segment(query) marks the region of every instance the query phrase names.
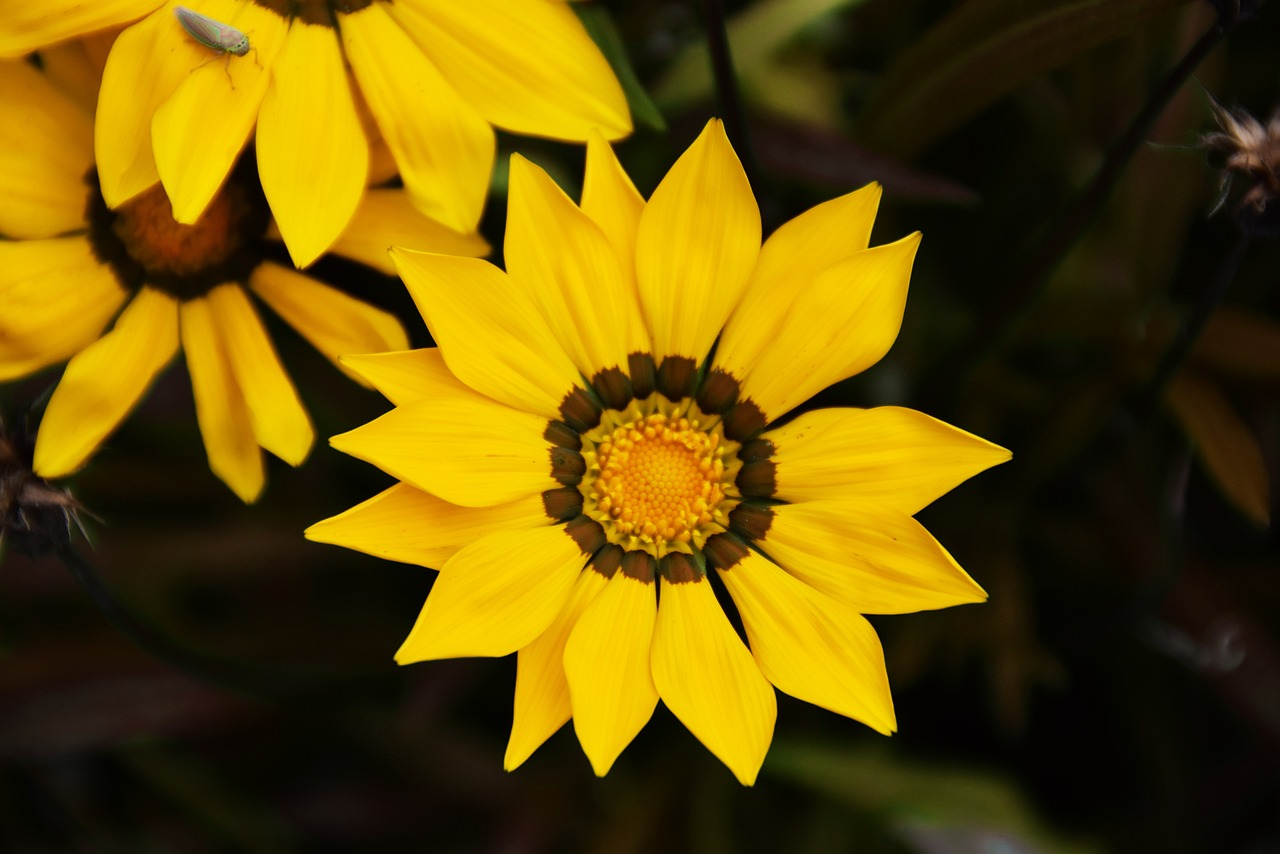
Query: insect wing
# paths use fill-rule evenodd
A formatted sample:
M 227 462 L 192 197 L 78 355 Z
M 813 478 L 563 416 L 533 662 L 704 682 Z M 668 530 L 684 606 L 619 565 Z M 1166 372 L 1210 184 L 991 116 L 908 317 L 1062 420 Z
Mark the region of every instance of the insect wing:
M 231 26 L 217 21 L 185 7 L 179 6 L 174 10 L 179 22 L 187 33 L 202 45 L 222 53 L 230 52 L 242 57 L 249 50 L 248 41 L 242 32 Z

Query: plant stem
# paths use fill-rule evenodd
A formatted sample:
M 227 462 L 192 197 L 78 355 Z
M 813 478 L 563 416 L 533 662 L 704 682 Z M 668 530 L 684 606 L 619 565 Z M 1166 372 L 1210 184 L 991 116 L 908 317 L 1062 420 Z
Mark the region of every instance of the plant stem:
M 746 121 L 745 112 L 733 64 L 722 0 L 703 0 L 704 23 L 717 94 L 718 105 L 726 127 L 726 131 L 752 184 L 756 184 L 757 173 L 755 157 Z
M 957 372 L 971 373 L 1001 350 L 1008 342 L 1022 319 L 1043 294 L 1052 274 L 1108 200 L 1125 169 L 1167 106 L 1205 58 L 1240 23 L 1239 2 L 1234 0 L 1157 86 L 1123 134 L 1110 149 L 1092 181 L 1066 210 L 1037 250 L 1010 277 L 1010 283 L 992 304 L 994 308 L 960 347 L 958 355 L 942 360 L 941 375 L 929 388 L 945 394 L 957 392 L 963 384 Z
M 68 545 L 58 550 L 58 556 L 97 608 L 113 625 L 136 643 L 141 649 L 189 674 L 222 687 L 257 698 L 278 701 L 312 700 L 321 695 L 342 696 L 348 689 L 366 687 L 360 684 L 371 681 L 370 677 L 341 675 L 330 677 L 236 662 L 208 655 L 182 646 L 134 613 L 114 596 L 91 564 Z

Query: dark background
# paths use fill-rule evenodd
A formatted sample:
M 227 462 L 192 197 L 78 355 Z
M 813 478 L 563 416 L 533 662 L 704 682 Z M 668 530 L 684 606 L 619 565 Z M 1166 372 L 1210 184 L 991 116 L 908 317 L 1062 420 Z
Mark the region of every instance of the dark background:
M 608 10 L 639 78 L 654 96 L 670 128 L 641 127 L 618 153 L 646 195 L 710 115 L 727 115 L 771 229 L 812 205 L 877 178 L 887 188 L 872 243 L 924 231 L 901 336 L 885 361 L 809 405 L 908 404 L 1013 449 L 1014 459 L 939 500 L 919 517 L 991 595 L 988 604 L 873 620 L 884 639 L 900 727 L 894 738 L 781 696 L 775 741 L 755 788 L 744 788 L 662 708 L 602 781 L 597 780 L 567 726 L 513 774 L 502 771 L 515 658 L 394 665 L 391 656 L 415 619 L 435 573 L 303 541 L 302 529 L 381 490 L 389 478 L 323 444 L 389 408 L 380 397 L 353 384 L 272 317 L 272 334 L 322 437 L 300 470 L 273 460 L 264 497 L 245 507 L 206 469 L 185 370 L 175 364 L 72 486 L 94 517 L 81 550 L 116 597 L 196 659 L 182 667 L 145 652 L 107 621 L 58 560 L 5 555 L 0 566 L 0 848 L 15 851 L 330 851 L 1263 852 L 1280 851 L 1280 571 L 1275 530 L 1263 524 L 1280 450 L 1280 253 L 1267 235 L 1253 235 L 1237 271 L 1228 264 L 1240 230 L 1230 212 L 1247 182 L 1235 179 L 1225 209 L 1211 217 L 1221 178 L 1199 140 L 1214 128 L 1210 97 L 1267 118 L 1280 100 L 1280 28 L 1272 5 L 1216 40 L 1187 83 L 1169 86 L 1169 73 L 1219 17 L 1212 3 L 1169 0 L 1086 2 L 875 0 L 843 3 L 795 32 L 757 26 L 738 50 L 743 106 L 722 105 L 680 65 L 683 48 L 705 39 L 701 3 L 637 1 L 586 5 L 588 17 Z M 1183 325 L 1208 318 L 1201 344 L 1176 364 L 1216 392 L 1198 402 L 1214 423 L 1192 430 L 1170 410 L 1158 365 Z M 418 345 L 431 343 L 400 283 L 329 258 L 312 268 L 317 276 L 400 313 Z M 583 154 L 573 146 L 504 137 L 502 145 L 544 165 L 576 195 Z M 1117 147 L 1154 92 L 1177 92 L 1137 147 Z M 59 376 L 56 370 L 0 391 L 9 406 L 26 405 Z M 501 248 L 504 181 L 499 173 L 483 230 Z M 1220 312 L 1201 304 L 1215 283 L 1231 285 Z M 1110 150 L 1120 171 L 1114 186 L 1098 178 Z M 728 3 L 730 18 L 766 4 Z M 783 42 L 765 51 L 760 32 Z

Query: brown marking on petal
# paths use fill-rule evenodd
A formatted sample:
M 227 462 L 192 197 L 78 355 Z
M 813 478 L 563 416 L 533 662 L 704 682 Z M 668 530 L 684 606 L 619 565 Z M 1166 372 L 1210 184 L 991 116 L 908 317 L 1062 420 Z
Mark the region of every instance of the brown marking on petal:
M 586 470 L 586 462 L 582 455 L 576 451 L 564 448 L 552 447 L 549 451 L 551 466 L 551 476 L 565 486 L 577 486 Z
M 669 583 L 678 584 L 696 582 L 702 580 L 702 575 L 691 557 L 683 553 L 670 553 L 661 560 L 660 568 L 663 576 Z
M 718 368 L 710 371 L 704 381 L 698 393 L 697 402 L 702 410 L 710 414 L 721 414 L 727 411 L 736 401 L 740 392 L 740 382 L 730 374 Z
M 664 358 L 656 373 L 657 389 L 670 400 L 678 401 L 692 394 L 697 367 L 696 363 L 692 358 L 681 356 L 669 356 Z
M 631 383 L 625 372 L 616 366 L 598 372 L 592 379 L 592 386 L 607 409 L 623 410 L 633 398 Z
M 635 352 L 628 355 L 628 366 L 634 397 L 639 400 L 643 400 L 653 393 L 656 387 L 656 370 L 653 355 L 648 353 Z
M 771 460 L 762 460 L 744 464 L 737 475 L 736 484 L 743 495 L 752 498 L 770 498 L 774 496 L 777 487 L 776 474 L 776 464 Z
M 334 27 L 334 13 L 351 13 L 360 11 L 373 4 L 373 0 L 299 0 L 295 3 L 288 0 L 254 0 L 259 4 L 275 11 L 278 7 L 294 7 L 293 15 L 307 23 Z
M 582 388 L 575 386 L 563 399 L 559 409 L 563 420 L 568 426 L 579 433 L 586 432 L 599 424 L 601 409 L 597 402 Z
M 754 541 L 763 540 L 771 526 L 774 514 L 771 508 L 739 504 L 730 514 L 729 518 L 731 530 L 745 539 Z
M 736 566 L 750 554 L 749 550 L 746 545 L 732 535 L 722 534 L 709 538 L 704 546 L 703 551 L 710 563 L 719 570 L 729 570 Z
M 657 568 L 657 560 L 647 552 L 636 550 L 626 551 L 622 558 L 621 569 L 625 576 L 647 583 L 653 582 Z
M 762 411 L 755 402 L 748 398 L 744 400 L 740 400 L 724 415 L 724 427 L 726 436 L 735 441 L 744 442 L 750 439 L 760 432 L 767 424 L 767 419 Z
M 561 448 L 565 448 L 577 451 L 582 448 L 582 441 L 579 433 L 561 422 L 551 421 L 543 434 L 543 438 L 551 444 Z
M 565 531 L 575 542 L 586 556 L 593 556 L 606 542 L 606 537 L 602 527 L 595 521 L 585 516 L 579 516 L 565 524 Z
M 295 5 L 300 7 L 299 16 L 310 6 L 319 6 L 326 12 L 326 18 L 324 23 L 328 23 L 327 10 L 327 2 L 319 2 L 319 0 L 302 0 L 296 3 L 292 0 L 252 0 L 256 5 L 274 13 L 287 21 L 293 13 Z
M 738 457 L 745 463 L 767 460 L 775 453 L 776 448 L 772 441 L 764 438 L 757 438 L 744 444 L 738 452 Z
M 623 549 L 616 544 L 608 543 L 594 556 L 589 567 L 603 576 L 607 579 L 612 578 L 622 564 L 624 553 Z
M 575 487 L 567 486 L 561 488 L 546 490 L 542 494 L 544 510 L 550 519 L 561 521 L 573 518 L 581 514 L 583 505 L 582 493 Z

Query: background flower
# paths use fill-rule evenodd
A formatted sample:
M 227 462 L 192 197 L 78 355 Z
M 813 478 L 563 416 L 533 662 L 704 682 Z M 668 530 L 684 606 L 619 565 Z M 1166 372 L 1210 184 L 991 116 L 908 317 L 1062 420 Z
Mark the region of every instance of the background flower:
M 190 4 L 197 11 L 249 34 L 254 54 L 210 63 L 210 52 L 183 32 L 168 3 L 124 32 L 114 46 L 104 75 L 96 144 L 104 196 L 113 208 L 161 180 L 180 223 L 190 223 L 201 215 L 252 133 L 264 192 L 296 265 L 305 267 L 333 243 L 356 211 L 369 177 L 372 139 L 384 142 L 413 202 L 423 213 L 455 230 L 468 233 L 477 226 L 487 193 L 495 148 L 493 125 L 520 133 L 582 141 L 593 126 L 616 138 L 631 132 L 624 96 L 608 65 L 564 0 L 487 0 L 465 5 L 437 0 L 308 4 L 295 15 L 249 0 L 214 0 Z
M 266 238 L 270 219 L 252 172 L 239 167 L 195 226 L 176 224 L 164 193 L 148 190 L 115 211 L 106 207 L 93 165 L 91 116 L 76 99 L 27 62 L 0 62 L 0 106 L 11 119 L 0 178 L 0 233 L 18 240 L 0 242 L 0 380 L 12 380 L 71 359 L 45 411 L 35 450 L 35 469 L 44 477 L 60 477 L 78 469 L 127 415 L 180 350 L 185 353 L 210 466 L 244 501 L 255 501 L 266 481 L 259 445 L 296 466 L 308 455 L 314 436 L 310 421 L 248 294 L 253 293 L 333 360 L 345 352 L 401 348 L 408 340 L 396 317 L 268 259 Z M 385 267 L 385 239 L 407 240 L 423 248 L 479 254 L 488 250 L 482 238 L 455 234 L 413 211 L 399 190 L 369 193 L 335 248 L 354 258 Z
M 371 158 L 388 151 L 416 207 L 457 232 L 474 231 L 485 203 L 495 151 L 493 126 L 521 133 L 583 142 L 593 126 L 615 139 L 632 130 L 625 98 L 608 65 L 564 0 L 484 0 L 464 6 L 441 0 L 363 0 L 357 3 L 313 3 L 294 11 L 255 0 L 191 0 L 186 7 L 248 35 L 252 51 L 246 56 L 218 58 L 184 31 L 170 2 L 104 4 L 89 15 L 85 4 L 53 2 L 15 11 L 7 28 L 0 24 L 0 56 L 17 55 L 57 40 L 152 14 L 122 32 L 107 63 L 96 127 L 96 154 L 104 197 L 113 209 L 161 180 L 179 223 L 192 224 L 202 215 L 253 133 L 263 188 L 295 265 L 305 268 L 334 243 L 356 212 L 372 173 L 381 179 L 385 168 Z

